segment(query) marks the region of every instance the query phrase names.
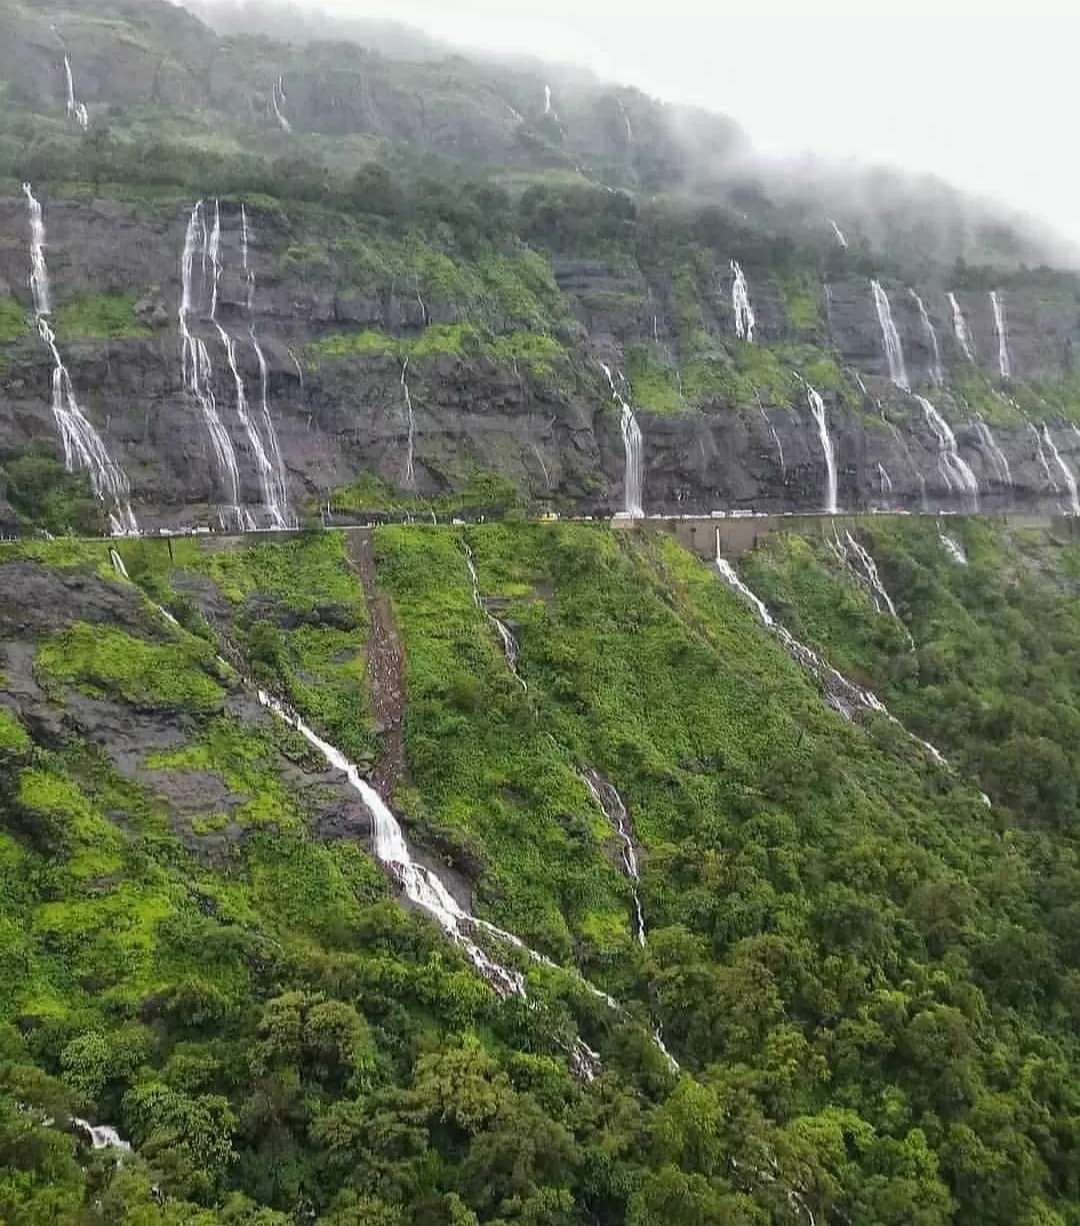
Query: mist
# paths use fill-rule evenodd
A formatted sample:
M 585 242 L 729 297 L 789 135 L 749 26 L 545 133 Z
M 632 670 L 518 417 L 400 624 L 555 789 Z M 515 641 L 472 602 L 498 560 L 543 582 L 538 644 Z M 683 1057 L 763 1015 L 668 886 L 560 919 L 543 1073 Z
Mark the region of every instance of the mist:
M 669 0 L 660 7 L 627 5 L 620 0 L 550 0 L 522 14 L 498 0 L 320 0 L 306 8 L 344 21 L 398 23 L 396 34 L 384 27 L 386 53 L 418 58 L 439 53 L 441 42 L 469 52 L 577 65 L 609 83 L 634 86 L 665 101 L 705 108 L 734 118 L 772 168 L 805 163 L 807 153 L 835 166 L 853 160 L 939 178 L 986 200 L 1042 219 L 1053 230 L 1080 244 L 1080 213 L 1075 209 L 1080 173 L 1066 146 L 1065 124 L 1072 111 L 1072 43 L 1080 18 L 1039 0 L 1024 5 L 1023 16 L 997 17 L 992 7 L 963 0 L 871 6 L 839 0 L 774 0 L 770 3 L 699 6 L 695 0 Z M 236 0 L 189 0 L 188 6 L 219 25 L 238 9 Z M 317 36 L 320 26 L 307 21 L 294 38 Z

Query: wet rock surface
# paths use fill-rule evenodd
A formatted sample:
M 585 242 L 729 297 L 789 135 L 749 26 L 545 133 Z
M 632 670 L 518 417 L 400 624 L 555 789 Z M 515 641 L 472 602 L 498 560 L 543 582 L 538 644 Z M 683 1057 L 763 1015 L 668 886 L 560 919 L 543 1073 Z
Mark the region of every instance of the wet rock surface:
M 411 361 L 409 370 L 415 421 L 415 492 L 424 498 L 459 489 L 475 470 L 501 473 L 529 500 L 554 502 L 563 512 L 608 513 L 621 509 L 624 453 L 618 414 L 597 362 L 625 372 L 635 347 L 650 346 L 668 363 L 683 362 L 671 274 L 556 256 L 552 270 L 570 314 L 559 330 L 570 364 L 552 377 L 483 354 L 435 353 Z M 409 422 L 401 392 L 401 362 L 378 350 L 316 360 L 308 347 L 330 337 L 377 327 L 392 338 L 415 340 L 428 324 L 461 322 L 469 314 L 450 301 L 421 299 L 411 286 L 342 287 L 328 274 L 296 266 L 295 238 L 281 214 L 250 208 L 249 264 L 258 286 L 250 312 L 241 260 L 239 207 L 223 202 L 218 320 L 233 339 L 249 403 L 258 399 L 259 366 L 250 331 L 255 329 L 268 366 L 267 390 L 293 504 L 323 505 L 334 489 L 371 475 L 391 489 L 404 489 Z M 181 293 L 179 262 L 189 212 L 182 206 L 45 199 L 49 264 L 59 321 L 65 304 L 88 294 L 132 294 L 132 334 L 103 341 L 57 334 L 83 410 L 131 481 L 133 504 L 144 528 L 211 521 L 227 497 L 202 415 L 184 389 L 177 321 Z M 869 280 L 845 275 L 818 286 L 818 324 L 810 331 L 792 329 L 773 269 L 746 261 L 759 344 L 770 347 L 808 341 L 832 347 L 851 378 L 858 371 L 869 389 L 861 403 L 822 389 L 836 444 L 843 507 L 877 506 L 883 499 L 880 464 L 890 476 L 890 506 L 963 509 L 939 475 L 936 450 L 916 402 L 889 384 Z M 807 406 L 763 400 L 759 412 L 719 396 L 665 415 L 635 406 L 644 438 L 644 508 L 666 512 L 736 508 L 812 510 L 823 500 L 824 463 Z M 962 455 L 993 505 L 1058 507 L 1062 497 L 1034 457 L 1026 424 L 994 424 L 994 435 L 1014 471 L 1011 489 L 993 475 L 973 427 L 974 412 L 961 393 L 927 386 L 934 360 L 922 318 L 906 286 L 886 281 L 912 384 L 931 395 L 955 428 Z M 1071 374 L 1080 333 L 1080 294 L 1065 281 L 1003 292 L 1011 370 L 1017 380 L 1054 380 Z M 32 330 L 12 345 L 0 379 L 0 454 L 57 438 L 50 406 L 53 362 Z M 1000 351 L 988 292 L 956 291 L 971 336 L 974 364 L 961 353 L 943 285 L 919 287 L 951 382 L 971 374 L 997 381 Z M 197 310 L 191 328 L 207 345 L 217 406 L 237 457 L 242 504 L 259 506 L 258 462 L 236 410 L 234 384 L 219 334 Z M 717 353 L 733 344 L 734 322 L 725 264 L 717 258 L 718 273 L 701 279 L 702 325 Z M 27 246 L 18 239 L 0 248 L 0 282 L 29 310 Z M 29 232 L 23 199 L 0 199 L 0 228 L 17 237 Z M 1064 459 L 1080 468 L 1080 440 L 1046 409 Z

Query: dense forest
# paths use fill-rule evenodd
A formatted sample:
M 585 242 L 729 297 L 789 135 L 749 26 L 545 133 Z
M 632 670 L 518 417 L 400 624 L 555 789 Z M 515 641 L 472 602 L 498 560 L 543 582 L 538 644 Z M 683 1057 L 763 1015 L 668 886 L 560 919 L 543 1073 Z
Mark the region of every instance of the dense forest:
M 4 984 L 0 1216 L 7 1223 L 392 1223 L 1069 1222 L 1078 1220 L 1075 872 L 1076 548 L 1065 536 L 951 520 L 949 549 L 933 523 L 881 522 L 859 532 L 897 612 L 881 611 L 829 541 L 780 536 L 738 564 L 743 578 L 797 637 L 879 695 L 890 709 L 849 722 L 828 705 L 817 681 L 716 572 L 655 531 L 533 524 L 310 533 L 268 544 L 125 542 L 125 579 L 100 543 L 3 545 L 0 788 Z M 413 847 L 486 922 L 517 935 L 542 961 L 488 933 L 486 951 L 524 976 L 525 995 L 498 993 L 432 919 L 406 905 L 372 856 L 370 815 L 306 741 L 255 701 L 259 686 L 279 696 L 385 789 Z M 406 683 L 399 719 L 377 705 L 376 641 L 388 629 L 401 645 Z M 623 799 L 640 872 L 628 875 L 617 829 L 584 782 L 591 770 Z M 133 1150 L 93 1149 L 74 1117 L 114 1127 Z M 599 1056 L 590 1078 L 569 1056 L 580 1042 Z M 517 654 L 508 660 L 492 617 L 511 630 Z

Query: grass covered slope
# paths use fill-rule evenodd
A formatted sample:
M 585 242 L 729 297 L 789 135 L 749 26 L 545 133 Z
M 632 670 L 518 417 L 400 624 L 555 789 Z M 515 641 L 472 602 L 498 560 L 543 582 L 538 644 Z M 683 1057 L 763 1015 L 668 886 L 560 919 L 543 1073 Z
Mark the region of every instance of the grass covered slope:
M 711 570 L 662 535 L 565 524 L 378 529 L 372 542 L 377 590 L 362 573 L 362 535 L 316 533 L 254 546 L 147 541 L 122 544 L 132 584 L 114 576 L 102 545 L 5 546 L 0 561 L 0 1218 L 6 1223 L 281 1224 L 310 1216 L 334 1225 L 741 1223 L 1066 1223 L 1078 1220 L 1076 989 L 1071 812 L 1056 792 L 1036 803 L 987 776 L 995 725 L 974 734 L 974 708 L 1016 714 L 1053 703 L 1031 736 L 1070 754 L 1073 547 L 964 526 L 969 567 L 949 563 L 932 524 L 874 529 L 873 552 L 918 648 L 809 543 L 787 538 L 746 564 L 745 575 L 790 627 L 881 693 L 894 713 L 955 760 L 950 773 L 883 716 L 852 726 L 826 706 L 814 682 Z M 310 750 L 254 702 L 253 680 L 290 698 L 321 733 L 372 770 L 395 732 L 376 715 L 368 653 L 388 613 L 405 654 L 404 770 L 392 798 L 410 837 L 490 918 L 619 999 L 615 1013 L 568 974 L 526 964 L 531 1002 L 499 1001 L 430 921 L 404 910 L 368 853 L 368 816 Z M 638 849 L 647 944 L 639 947 L 618 837 L 584 787 L 586 767 L 611 780 L 626 802 Z M 117 1170 L 62 1130 L 71 1111 L 118 1127 L 137 1149 Z M 603 1055 L 602 1077 L 580 1083 L 569 1072 L 563 1046 L 577 1030 Z M 488 612 L 515 633 L 520 685 Z M 676 1077 L 649 1038 L 656 1024 L 684 1070 Z M 173 628 L 140 595 L 137 584 L 181 621 Z M 475 604 L 465 548 L 472 550 L 483 607 Z

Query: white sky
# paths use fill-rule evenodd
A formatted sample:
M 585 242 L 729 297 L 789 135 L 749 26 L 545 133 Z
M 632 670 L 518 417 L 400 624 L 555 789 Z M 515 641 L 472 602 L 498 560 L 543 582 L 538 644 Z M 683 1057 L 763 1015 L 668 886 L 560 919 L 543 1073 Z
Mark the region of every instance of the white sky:
M 543 0 L 523 12 L 515 0 L 313 0 L 318 8 L 357 15 L 385 16 L 416 25 L 439 37 L 480 48 L 524 50 L 540 57 L 578 63 L 615 82 L 631 84 L 667 100 L 697 104 L 734 116 L 761 149 L 861 156 L 938 174 L 951 182 L 990 195 L 1041 216 L 1080 241 L 1080 166 L 1075 139 L 1080 106 L 1080 9 L 1071 0 L 742 0 Z

